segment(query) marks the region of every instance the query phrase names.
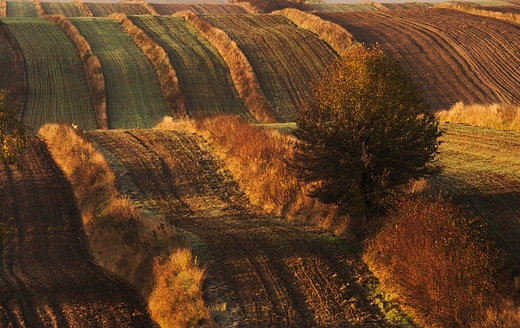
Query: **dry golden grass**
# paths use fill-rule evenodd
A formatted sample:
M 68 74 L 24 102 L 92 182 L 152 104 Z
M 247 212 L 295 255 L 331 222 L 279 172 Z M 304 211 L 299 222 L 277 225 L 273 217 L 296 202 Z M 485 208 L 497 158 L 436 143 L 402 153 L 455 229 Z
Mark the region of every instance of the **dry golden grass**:
M 6 9 L 6 0 L 0 0 L 0 17 L 5 17 L 7 16 Z
M 511 130 L 520 131 L 520 106 L 516 105 L 501 104 L 483 105 L 476 104 L 470 105 L 465 105 L 461 102 L 457 102 L 451 109 L 438 112 L 438 115 L 440 122 L 449 123 L 460 123 L 502 130 Z
M 77 3 L 79 6 L 82 12 L 85 17 L 92 17 L 94 16 L 92 12 L 88 6 L 81 0 L 72 0 L 72 2 Z
M 179 249 L 163 261 L 156 261 L 154 267 L 154 276 L 159 277 L 156 281 L 156 286 L 149 298 L 149 305 L 154 319 L 162 327 L 209 327 L 213 326 L 210 322 L 205 319 L 210 317 L 209 310 L 203 305 L 201 287 L 204 278 L 204 274 L 198 267 L 196 259 L 193 259 L 189 251 L 184 249 Z M 199 305 L 188 309 L 182 304 L 195 304 Z M 188 322 L 185 318 L 189 318 Z
M 513 306 L 515 295 L 515 281 L 505 253 L 497 247 L 486 232 L 487 228 L 480 220 L 470 217 L 446 201 L 437 198 L 428 200 L 424 199 L 404 199 L 385 221 L 382 230 L 369 242 L 364 258 L 371 270 L 380 280 L 383 288 L 391 297 L 397 299 L 422 327 L 519 327 L 519 307 Z
M 101 64 L 97 56 L 93 55 L 90 45 L 73 24 L 64 15 L 60 15 L 56 16 L 45 16 L 45 18 L 59 25 L 72 41 L 75 45 L 79 52 L 87 80 L 87 84 L 96 115 L 97 128 L 101 129 L 108 129 L 108 120 L 106 106 L 105 80 Z
M 134 208 L 128 199 L 120 196 L 115 187 L 115 176 L 101 154 L 82 136 L 69 126 L 57 124 L 47 124 L 40 129 L 39 135 L 44 138 L 54 159 L 63 170 L 71 182 L 82 218 L 92 253 L 98 264 L 115 273 L 135 286 L 144 298 L 149 300 L 149 306 L 154 320 L 160 321 L 164 318 L 175 318 L 172 327 L 188 327 L 193 322 L 204 322 L 211 327 L 212 321 L 202 299 L 201 282 L 204 278 L 203 270 L 198 267 L 196 261 L 180 261 L 175 259 L 182 257 L 191 259 L 190 251 L 181 247 L 179 234 L 158 218 L 150 219 Z M 157 295 L 173 298 L 157 302 Z M 180 285 L 168 285 L 164 285 L 171 281 L 180 281 Z
M 108 17 L 114 18 L 119 21 L 124 30 L 131 36 L 136 44 L 150 60 L 154 67 L 159 80 L 161 91 L 170 112 L 173 117 L 184 117 L 186 114 L 185 98 L 181 90 L 176 73 L 171 64 L 168 56 L 165 50 L 161 47 L 140 29 L 129 20 L 125 14 L 113 14 Z
M 156 126 L 163 129 L 183 129 L 200 134 L 210 143 L 218 156 L 222 158 L 240 187 L 252 204 L 260 207 L 266 212 L 292 220 L 310 222 L 339 234 L 346 234 L 348 230 L 348 219 L 340 215 L 336 207 L 322 204 L 318 201 L 307 196 L 308 186 L 299 181 L 295 173 L 288 164 L 292 161 L 294 137 L 275 129 L 252 125 L 238 117 L 221 115 L 217 117 L 201 119 L 197 119 L 193 121 L 174 121 L 170 118 L 166 118 Z
M 362 47 L 361 43 L 357 42 L 351 34 L 339 25 L 322 19 L 312 14 L 308 13 L 292 8 L 288 8 L 273 12 L 271 14 L 281 15 L 292 21 L 295 25 L 308 30 L 318 35 L 318 37 L 328 43 L 337 54 L 342 55 L 354 47 Z
M 511 22 L 516 24 L 520 24 L 520 14 L 512 13 L 511 12 L 507 13 L 493 11 L 476 7 L 475 5 L 467 2 L 444 2 L 435 6 L 439 8 L 444 8 L 453 9 L 466 12 L 475 15 L 490 17 Z
M 40 17 L 44 17 L 45 16 L 45 12 L 40 0 L 34 0 L 36 7 Z
M 197 29 L 218 51 L 230 69 L 231 77 L 240 97 L 244 102 L 246 106 L 257 121 L 265 123 L 271 123 L 276 121 L 275 116 L 272 110 L 272 106 L 267 99 L 260 86 L 253 69 L 247 58 L 234 41 L 223 31 L 214 27 L 190 11 L 185 11 L 174 14 L 183 18 Z
M 146 9 L 150 14 L 155 15 L 160 15 L 153 6 L 152 4 L 143 0 L 122 0 L 121 3 L 126 3 L 139 4 L 146 8 Z

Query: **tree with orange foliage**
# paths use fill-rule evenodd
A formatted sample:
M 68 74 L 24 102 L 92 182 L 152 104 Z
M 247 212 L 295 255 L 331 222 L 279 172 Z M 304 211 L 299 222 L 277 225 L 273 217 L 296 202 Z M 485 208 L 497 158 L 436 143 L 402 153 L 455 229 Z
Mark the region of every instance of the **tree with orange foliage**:
M 371 48 L 353 51 L 342 57 L 327 69 L 313 89 L 313 95 L 298 111 L 296 117 L 297 128 L 294 133 L 298 140 L 296 146 L 295 165 L 302 179 L 311 184 L 310 195 L 325 203 L 334 203 L 352 219 L 360 223 L 368 221 L 388 205 L 393 197 L 409 180 L 428 176 L 440 170 L 433 160 L 438 151 L 438 139 L 442 133 L 435 115 L 429 111 L 421 96 L 420 90 L 413 84 L 397 59 L 387 54 L 377 45 Z

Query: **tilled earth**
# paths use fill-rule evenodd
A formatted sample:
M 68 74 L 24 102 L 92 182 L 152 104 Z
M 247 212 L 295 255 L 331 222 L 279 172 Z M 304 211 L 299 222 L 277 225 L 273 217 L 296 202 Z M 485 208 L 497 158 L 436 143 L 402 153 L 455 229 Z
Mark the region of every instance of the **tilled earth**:
M 374 279 L 360 259 L 353 255 L 344 241 L 313 226 L 289 223 L 285 220 L 264 214 L 250 205 L 220 161 L 212 153 L 209 145 L 196 135 L 183 132 L 156 130 L 89 132 L 89 137 L 105 152 L 111 153 L 120 181 L 131 177 L 132 183 L 121 183 L 120 189 L 136 201 L 153 207 L 163 213 L 186 237 L 199 261 L 206 269 L 207 278 L 204 287 L 206 301 L 211 308 L 221 307 L 215 318 L 222 327 L 390 327 L 367 290 Z
M 93 263 L 88 248 L 79 213 L 75 204 L 74 196 L 70 185 L 51 157 L 44 142 L 36 138 L 31 138 L 26 152 L 19 168 L 15 167 L 0 166 L 0 220 L 8 230 L 4 243 L 0 249 L 0 327 L 151 327 L 155 326 L 148 313 L 146 303 L 130 285 L 105 271 Z

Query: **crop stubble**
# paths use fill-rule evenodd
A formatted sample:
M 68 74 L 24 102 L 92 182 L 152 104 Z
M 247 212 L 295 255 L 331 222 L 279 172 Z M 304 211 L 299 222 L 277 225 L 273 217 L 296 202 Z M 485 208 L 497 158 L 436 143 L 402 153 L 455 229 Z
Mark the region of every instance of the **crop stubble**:
M 124 32 L 120 25 L 115 19 L 107 18 L 71 18 L 70 20 L 90 44 L 94 54 L 98 56 L 104 73 L 106 90 L 108 124 L 110 129 L 139 127 L 149 128 L 168 114 L 165 102 L 160 91 L 157 75 L 151 63 L 136 45 L 128 34 Z
M 440 148 L 440 162 L 444 167 L 444 172 L 432 181 L 447 195 L 452 197 L 456 202 L 467 205 L 473 212 L 486 220 L 494 232 L 500 237 L 502 242 L 513 255 L 520 259 L 520 216 L 520 160 L 518 156 L 520 152 L 520 133 L 494 130 L 455 124 L 451 124 L 447 129 Z
M 515 103 L 520 101 L 520 97 L 516 91 L 520 81 L 520 29 L 517 25 L 491 18 L 476 16 L 453 10 L 431 8 L 418 10 L 404 10 L 363 13 L 318 13 L 320 17 L 337 23 L 353 34 L 356 40 L 369 44 L 378 43 L 401 58 L 404 67 L 409 70 L 415 82 L 421 85 L 426 99 L 434 110 L 450 108 L 454 103 L 461 101 L 467 104 L 476 103 L 488 104 L 496 102 Z
M 129 131 L 97 131 L 89 134 L 98 144 L 111 151 L 125 166 L 134 183 L 143 193 L 147 203 L 155 206 L 166 215 L 175 226 L 194 238 L 193 251 L 206 269 L 207 279 L 204 287 L 206 300 L 210 305 L 220 301 L 226 303 L 227 315 L 220 318 L 222 326 L 240 325 L 250 327 L 323 327 L 327 326 L 380 327 L 387 326 L 377 306 L 373 305 L 367 293 L 367 284 L 371 279 L 361 261 L 342 248 L 338 239 L 315 227 L 304 225 L 295 225 L 281 219 L 261 214 L 249 204 L 219 160 L 212 155 L 207 144 L 198 136 L 182 132 L 165 131 L 133 130 Z
M 147 16 L 130 16 L 130 20 L 156 41 L 167 53 L 176 72 L 185 97 L 188 115 L 193 117 L 199 114 L 205 115 L 218 113 L 239 114 L 247 119 L 252 119 L 251 115 L 240 99 L 232 81 L 229 70 L 216 48 L 209 43 L 197 30 L 180 17 L 162 17 L 145 15 Z
M 337 55 L 326 43 L 310 32 L 304 29 L 298 28 L 284 17 L 279 15 L 214 15 L 201 15 L 201 17 L 212 25 L 226 32 L 238 45 L 247 57 L 254 69 L 263 91 L 275 108 L 275 113 L 277 120 L 282 122 L 294 120 L 294 110 L 300 106 L 302 101 L 310 92 L 310 83 L 320 76 L 324 68 L 334 60 Z
M 7 328 L 11 325 L 25 327 L 111 326 L 124 327 L 150 327 L 154 325 L 148 314 L 146 305 L 133 288 L 125 282 L 109 274 L 92 262 L 83 230 L 80 216 L 75 204 L 74 195 L 69 183 L 50 155 L 44 142 L 32 136 L 27 150 L 21 160 L 22 169 L 0 166 L 0 193 L 2 201 L 1 221 L 8 229 L 5 242 L 0 248 L 0 325 Z

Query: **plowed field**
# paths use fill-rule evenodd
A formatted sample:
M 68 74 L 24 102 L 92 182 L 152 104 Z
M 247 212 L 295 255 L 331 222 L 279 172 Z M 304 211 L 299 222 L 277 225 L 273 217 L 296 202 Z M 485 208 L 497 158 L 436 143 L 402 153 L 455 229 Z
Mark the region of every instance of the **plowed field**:
M 0 248 L 0 327 L 150 327 L 154 325 L 147 312 L 146 304 L 129 285 L 102 270 L 91 261 L 81 221 L 70 185 L 59 168 L 55 164 L 42 141 L 32 138 L 22 162 L 22 168 L 18 169 L 0 166 L 0 179 L 1 221 L 9 229 L 4 243 Z
M 181 132 L 153 130 L 91 132 L 89 136 L 105 149 L 107 149 L 121 161 L 138 190 L 123 190 L 131 197 L 139 194 L 167 216 L 175 226 L 187 235 L 194 252 L 203 266 L 207 268 L 207 280 L 204 287 L 207 304 L 225 304 L 225 313 L 217 319 L 222 327 L 238 326 L 243 327 L 388 327 L 378 308 L 372 302 L 367 292 L 367 284 L 371 279 L 365 266 L 349 252 L 343 241 L 312 226 L 292 224 L 285 220 L 263 215 L 250 206 L 218 159 L 214 157 L 202 139 L 194 135 Z
M 403 10 L 363 13 L 319 13 L 320 17 L 337 23 L 353 34 L 356 40 L 367 44 L 380 43 L 383 47 L 400 56 L 403 64 L 411 73 L 415 81 L 423 86 L 425 97 L 433 109 L 447 109 L 457 102 L 462 101 L 467 104 L 476 103 L 520 103 L 520 94 L 517 89 L 520 84 L 520 26 L 491 18 L 473 15 L 453 10 L 437 9 Z
M 337 56 L 327 44 L 310 31 L 297 27 L 283 16 L 275 15 L 214 15 L 201 15 L 204 20 L 227 33 L 237 44 L 247 57 L 253 68 L 263 91 L 275 108 L 277 120 L 281 122 L 293 121 L 295 110 L 310 92 L 310 83 L 320 76 L 324 68 L 332 62 Z

